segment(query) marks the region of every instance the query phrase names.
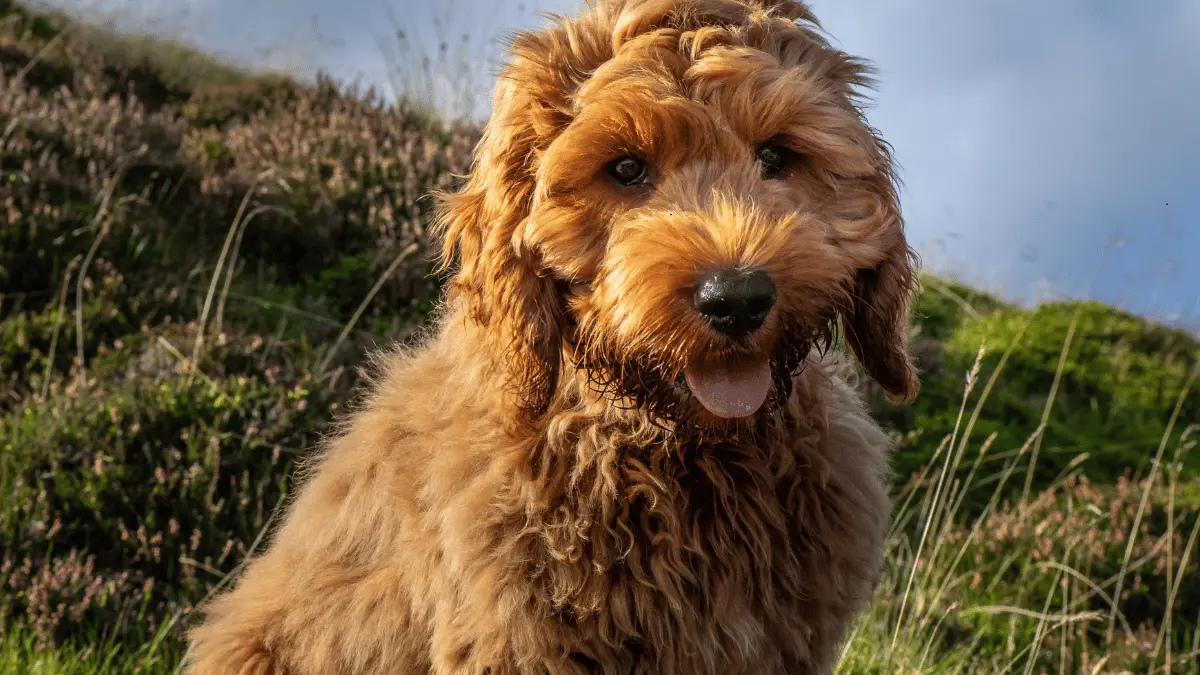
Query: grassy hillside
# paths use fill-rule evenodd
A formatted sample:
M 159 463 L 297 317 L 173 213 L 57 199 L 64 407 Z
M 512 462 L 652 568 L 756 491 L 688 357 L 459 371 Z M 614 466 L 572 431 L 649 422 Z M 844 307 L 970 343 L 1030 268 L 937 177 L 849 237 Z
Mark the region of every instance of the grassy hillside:
M 240 72 L 174 45 L 117 37 L 28 12 L 0 0 L 0 579 L 0 673 L 52 673 L 171 672 L 194 607 L 229 579 L 262 539 L 290 487 L 290 470 L 348 403 L 366 349 L 411 335 L 438 296 L 427 262 L 428 190 L 466 171 L 477 132 L 321 79 L 315 86 Z M 1068 303 L 1023 310 L 950 281 L 926 277 L 913 331 L 926 383 L 914 406 L 892 409 L 864 382 L 880 416 L 901 440 L 896 458 L 898 513 L 889 566 L 875 611 L 861 622 L 842 663 L 846 672 L 999 672 L 1145 672 L 1154 663 L 1173 672 L 1200 672 L 1200 551 L 1193 555 L 1200 509 L 1199 456 L 1190 451 L 1200 430 L 1199 342 L 1185 334 L 1094 303 Z

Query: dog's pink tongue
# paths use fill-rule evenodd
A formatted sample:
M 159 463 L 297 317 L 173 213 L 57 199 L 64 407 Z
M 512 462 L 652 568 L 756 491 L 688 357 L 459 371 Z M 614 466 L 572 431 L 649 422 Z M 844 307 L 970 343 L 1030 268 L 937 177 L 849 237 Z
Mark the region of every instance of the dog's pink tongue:
M 685 371 L 685 379 L 693 394 L 707 410 L 718 417 L 727 418 L 746 417 L 756 412 L 766 400 L 770 387 L 770 367 L 767 358 L 753 362 L 712 362 L 690 366 Z

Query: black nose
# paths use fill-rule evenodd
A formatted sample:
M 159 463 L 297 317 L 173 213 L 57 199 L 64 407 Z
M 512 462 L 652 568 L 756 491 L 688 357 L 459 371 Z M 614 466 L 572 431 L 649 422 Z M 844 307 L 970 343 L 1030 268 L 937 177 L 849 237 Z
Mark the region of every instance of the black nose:
M 705 316 L 714 329 L 732 338 L 741 338 L 749 335 L 761 327 L 776 298 L 775 286 L 770 276 L 764 271 L 743 271 L 728 269 L 721 269 L 705 274 L 700 280 L 693 298 L 695 308 Z

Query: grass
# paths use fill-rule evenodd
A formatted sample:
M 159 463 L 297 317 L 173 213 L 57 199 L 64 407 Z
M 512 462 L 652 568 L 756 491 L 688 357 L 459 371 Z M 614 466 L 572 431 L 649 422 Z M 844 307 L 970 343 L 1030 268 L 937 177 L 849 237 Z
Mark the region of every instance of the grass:
M 165 675 L 175 672 L 181 657 L 178 644 L 166 639 L 166 630 L 150 635 L 147 642 L 138 648 L 97 636 L 48 649 L 37 633 L 19 629 L 10 629 L 0 637 L 0 675 L 124 675 L 130 673 L 145 675 Z
M 1006 483 L 1020 478 L 1021 461 L 1046 431 L 1043 424 L 1007 462 L 980 513 L 963 518 L 964 497 L 975 489 L 980 461 L 997 438 L 993 433 L 979 446 L 973 459 L 966 456 L 967 444 L 954 441 L 970 436 L 970 421 L 964 425 L 966 403 L 979 380 L 982 349 L 968 377 L 957 426 L 932 461 L 900 493 L 888 563 L 873 610 L 860 621 L 842 657 L 839 672 L 867 673 L 1018 672 L 1200 672 L 1200 602 L 1195 585 L 1196 544 L 1200 521 L 1194 501 L 1185 507 L 1179 498 L 1185 457 L 1195 446 L 1200 426 L 1190 426 L 1177 437 L 1173 434 L 1178 412 L 1197 380 L 1195 369 L 1181 394 L 1147 476 L 1104 486 L 1093 485 L 1084 474 L 1085 455 L 1070 463 L 1058 478 L 1029 497 L 1011 503 L 1004 499 Z M 973 465 L 963 482 L 949 485 L 946 479 L 965 458 Z M 1153 524 L 1146 517 L 1154 511 L 1159 521 Z M 1170 457 L 1163 454 L 1176 437 Z
M 292 467 L 352 399 L 365 350 L 412 335 L 437 299 L 441 280 L 428 276 L 429 191 L 466 172 L 478 128 L 440 120 L 432 102 L 384 104 L 376 92 L 347 88 L 324 77 L 308 84 L 230 69 L 180 46 L 104 34 L 0 0 L 0 330 L 0 673 L 166 673 L 175 670 L 196 606 L 230 580 L 271 529 L 272 515 L 290 492 Z M 913 406 L 890 408 L 867 380 L 861 390 L 896 438 L 896 518 L 876 602 L 855 627 L 838 671 L 846 673 L 1200 673 L 1200 457 L 1193 448 L 1200 433 L 1200 343 L 1192 336 L 1097 303 L 1067 302 L 1022 309 L 947 279 L 925 276 L 911 337 L 924 374 L 922 395 Z M 452 54 L 417 69 L 458 69 Z

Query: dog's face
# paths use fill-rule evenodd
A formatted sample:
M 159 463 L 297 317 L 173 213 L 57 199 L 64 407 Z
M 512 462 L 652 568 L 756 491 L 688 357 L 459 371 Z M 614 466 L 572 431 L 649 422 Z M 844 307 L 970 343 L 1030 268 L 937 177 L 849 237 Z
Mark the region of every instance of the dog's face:
M 496 355 L 507 363 L 523 410 L 535 414 L 547 407 L 565 363 L 582 369 L 594 386 L 615 401 L 640 406 L 663 418 L 687 415 L 698 422 L 750 418 L 786 397 L 794 373 L 811 349 L 828 345 L 839 318 L 847 341 L 869 373 L 896 399 L 909 399 L 918 389 L 905 338 L 907 305 L 914 283 L 911 252 L 904 238 L 888 148 L 865 122 L 857 104 L 858 88 L 866 83 L 863 64 L 833 49 L 821 38 L 805 6 L 784 0 L 617 0 L 546 30 L 518 35 L 469 182 L 445 201 L 446 262 L 457 252 L 460 265 L 451 287 L 468 301 L 475 319 L 488 325 Z

